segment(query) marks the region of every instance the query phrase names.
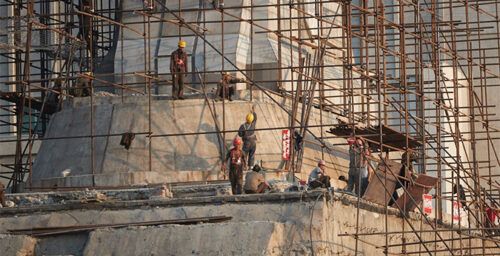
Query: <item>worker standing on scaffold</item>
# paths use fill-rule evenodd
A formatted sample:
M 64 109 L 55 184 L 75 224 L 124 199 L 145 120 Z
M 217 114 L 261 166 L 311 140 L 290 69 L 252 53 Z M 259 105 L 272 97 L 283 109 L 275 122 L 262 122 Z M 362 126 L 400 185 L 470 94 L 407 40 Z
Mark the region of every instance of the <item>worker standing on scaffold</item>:
M 156 11 L 155 8 L 155 0 L 143 0 L 143 4 L 144 10 L 149 11 L 147 12 L 152 12 Z
M 241 149 L 242 142 L 240 138 L 236 137 L 233 142 L 234 147 L 228 152 L 225 158 L 223 165 L 223 169 L 225 170 L 226 161 L 231 160 L 230 164 L 229 177 L 232 189 L 232 194 L 234 195 L 238 194 L 242 194 L 243 174 L 243 170 L 246 166 L 246 162 L 244 153 Z
M 186 42 L 181 39 L 178 43 L 178 49 L 171 53 L 170 70 L 172 75 L 173 85 L 172 92 L 172 96 L 174 100 L 179 99 L 183 100 L 184 99 L 183 95 L 184 83 L 185 72 L 187 71 L 187 54 L 183 51 L 186 46 Z
M 350 144 L 349 155 L 350 159 L 348 176 L 348 185 L 346 189 L 348 192 L 352 192 L 354 188 L 354 193 L 359 196 L 361 191 L 360 177 L 361 173 L 361 169 L 363 166 L 363 160 L 366 154 L 364 149 L 368 149 L 368 144 L 363 138 L 359 137 L 352 137 L 347 139 L 348 143 Z
M 248 160 L 248 167 L 249 169 L 253 168 L 254 162 L 254 154 L 255 156 L 257 138 L 255 132 L 257 119 L 257 115 L 255 112 L 255 105 L 253 105 L 250 113 L 247 114 L 246 118 L 246 122 L 241 125 L 238 132 L 238 136 L 242 137 L 243 141 L 243 150 Z

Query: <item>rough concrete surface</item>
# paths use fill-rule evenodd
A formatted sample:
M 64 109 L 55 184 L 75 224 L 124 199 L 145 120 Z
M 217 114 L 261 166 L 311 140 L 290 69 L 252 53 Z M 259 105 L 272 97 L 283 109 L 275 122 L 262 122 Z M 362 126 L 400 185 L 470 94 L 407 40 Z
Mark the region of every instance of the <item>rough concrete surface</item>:
M 95 181 L 97 186 L 121 186 L 121 185 L 222 179 L 220 155 L 221 150 L 218 135 L 214 133 L 182 136 L 166 136 L 173 134 L 205 132 L 216 132 L 214 121 L 204 100 L 200 99 L 192 99 L 181 101 L 172 101 L 159 98 L 152 101 L 152 131 L 154 135 L 166 135 L 151 138 L 152 156 L 152 168 L 149 172 L 149 139 L 143 134 L 137 134 L 129 150 L 120 145 L 121 136 L 95 137 L 94 155 Z M 33 186 L 92 186 L 91 163 L 91 148 L 90 137 L 70 139 L 44 140 L 33 167 Z M 96 135 L 121 134 L 126 132 L 141 133 L 148 132 L 148 104 L 147 97 L 127 97 L 122 104 L 120 97 L 95 97 L 94 109 L 95 113 L 94 130 Z M 66 136 L 75 136 L 90 135 L 90 114 L 89 97 L 76 99 L 67 103 L 65 108 L 53 116 L 48 127 L 47 138 Z M 256 160 L 263 160 L 263 166 L 270 170 L 282 169 L 284 163 L 281 159 L 281 129 L 257 131 L 258 144 L 256 154 Z M 255 108 L 258 116 L 257 128 L 279 128 L 288 126 L 288 116 L 274 103 L 258 102 Z M 225 104 L 226 113 L 225 120 L 227 130 L 237 130 L 244 121 L 246 115 L 251 109 L 252 103 L 245 101 L 235 101 Z M 304 180 L 321 157 L 321 148 L 314 144 L 305 143 L 305 150 L 303 172 L 298 174 Z M 347 156 L 334 152 L 327 157 L 327 171 L 333 177 L 343 174 L 341 166 L 346 166 Z M 222 102 L 213 104 L 219 124 L 222 124 Z M 319 124 L 319 113 L 315 108 L 311 113 L 310 125 Z M 323 113 L 323 123 L 335 123 L 335 116 Z M 230 147 L 236 132 L 226 132 L 226 145 Z M 316 133 L 320 132 L 318 128 L 310 128 Z
M 72 255 L 74 256 L 83 255 L 83 251 L 88 239 L 88 233 L 82 233 L 68 234 L 56 236 L 51 236 L 39 238 L 35 248 L 35 252 L 34 256 L 48 256 L 65 255 L 67 256 Z M 92 254 L 95 255 L 104 255 L 104 254 Z
M 4 235 L 0 234 L 0 255 L 7 256 L 30 256 L 34 255 L 34 250 L 37 240 L 28 236 L 20 235 Z
M 257 195 L 210 197 L 213 199 L 218 198 L 223 201 L 195 205 L 149 206 L 145 203 L 137 205 L 135 209 L 81 209 L 43 213 L 35 213 L 28 215 L 9 217 L 0 217 L 0 232 L 5 232 L 6 229 L 25 228 L 36 226 L 58 226 L 106 223 L 120 223 L 217 216 L 230 216 L 234 218 L 228 223 L 209 224 L 214 229 L 208 233 L 218 234 L 224 230 L 238 230 L 232 227 L 225 228 L 217 225 L 242 224 L 247 225 L 249 230 L 259 230 L 259 238 L 270 243 L 278 238 L 286 241 L 278 251 L 286 255 L 290 253 L 309 254 L 314 250 L 315 255 L 354 255 L 355 239 L 349 236 L 338 236 L 342 234 L 352 234 L 356 232 L 356 198 L 346 195 L 336 196 L 328 200 L 322 193 L 315 193 L 295 201 L 266 200 L 266 196 L 275 198 L 277 194 Z M 199 244 L 212 239 L 209 235 L 202 235 L 207 229 L 194 226 L 182 226 L 179 230 L 168 227 L 146 228 L 147 232 L 140 229 L 127 229 L 100 231 L 95 232 L 103 232 L 109 236 L 110 241 L 117 241 L 132 252 L 136 249 L 133 244 L 127 247 L 130 242 L 122 242 L 134 236 L 125 233 L 148 235 L 149 231 L 161 237 L 162 230 L 174 234 L 175 229 L 184 236 L 187 244 L 175 244 L 180 248 L 199 248 L 200 254 L 212 252 L 202 250 Z M 359 211 L 359 233 L 384 233 L 386 222 L 382 207 L 362 202 L 362 207 Z M 374 246 L 383 246 L 385 242 L 385 235 L 375 235 L 371 236 L 361 236 L 357 246 L 361 255 L 383 255 L 383 250 Z M 394 214 L 398 211 L 390 210 L 387 219 L 388 231 L 399 231 L 403 229 L 410 231 L 411 227 L 401 218 Z M 418 230 L 434 229 L 418 216 L 413 214 L 409 222 Z M 444 250 L 435 255 L 449 255 L 443 242 L 427 243 L 431 251 L 436 244 L 438 250 Z M 403 237 L 399 234 L 393 234 L 388 237 L 391 244 L 401 244 Z M 224 199 L 230 198 L 254 198 L 254 201 L 247 201 L 224 203 Z M 431 241 L 436 239 L 434 232 L 420 234 L 424 241 Z M 405 246 L 408 253 L 424 249 L 417 244 Z M 419 242 L 414 234 L 409 233 L 404 236 L 407 243 Z M 444 239 L 459 236 L 454 232 L 439 232 Z M 470 241 L 473 247 L 481 248 L 480 240 L 474 239 Z M 67 244 L 73 252 L 78 248 L 78 243 Z M 166 241 L 152 235 L 154 244 Z M 400 253 L 402 248 L 397 246 L 391 248 L 391 252 Z M 499 249 L 486 248 L 488 253 L 500 253 Z M 39 248 L 50 248 L 51 241 L 46 241 L 46 245 L 40 245 Z M 476 254 L 482 250 L 474 249 L 469 253 Z M 163 238 L 169 239 L 167 243 L 172 243 L 176 238 Z M 231 244 L 224 244 L 224 248 L 233 248 Z M 188 238 L 195 240 L 200 238 L 200 242 L 192 242 Z M 98 236 L 88 240 L 94 243 Z M 282 224 L 278 230 L 275 223 Z M 133 253 L 113 255 L 136 255 Z M 232 242 L 238 242 L 242 239 L 233 239 Z M 470 243 L 465 238 L 462 243 Z M 458 240 L 453 247 L 458 248 Z M 112 255 L 105 252 L 100 255 Z M 446 244 L 451 247 L 451 241 Z M 270 230 L 269 225 L 275 228 Z M 464 238 L 469 236 L 463 233 Z M 487 242 L 487 246 L 493 246 Z
M 111 200 L 115 201 L 136 200 L 141 200 L 150 199 L 157 196 L 162 197 L 172 197 L 172 192 L 168 189 L 166 185 L 158 186 L 146 188 L 120 189 L 108 190 L 88 190 L 90 189 L 65 192 L 44 192 L 12 193 L 6 194 L 6 199 L 14 203 L 14 205 L 19 207 L 43 205 L 49 205 L 71 203 L 79 202 L 100 201 Z
M 282 255 L 281 249 L 287 240 L 282 223 L 262 221 L 254 221 L 250 222 L 240 222 L 209 224 L 189 225 L 175 225 L 156 227 L 139 227 L 109 230 L 105 229 L 98 230 L 90 233 L 88 241 L 84 251 L 84 255 L 134 255 L 138 256 L 169 255 Z

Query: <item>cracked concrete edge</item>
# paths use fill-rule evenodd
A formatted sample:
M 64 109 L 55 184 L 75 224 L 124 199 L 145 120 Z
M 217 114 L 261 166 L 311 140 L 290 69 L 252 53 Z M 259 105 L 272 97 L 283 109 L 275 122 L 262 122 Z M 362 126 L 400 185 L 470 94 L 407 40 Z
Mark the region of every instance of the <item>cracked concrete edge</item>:
M 44 205 L 29 207 L 0 208 L 0 216 L 14 216 L 38 214 L 61 211 L 74 210 L 94 210 L 98 209 L 107 210 L 117 210 L 150 207 L 172 207 L 188 205 L 198 205 L 236 203 L 270 203 L 292 201 L 306 201 L 315 200 L 319 196 L 328 200 L 333 199 L 333 193 L 326 190 L 317 190 L 305 192 L 290 192 L 262 194 L 238 195 L 230 195 L 184 198 L 176 198 L 156 200 L 141 200 L 119 201 L 107 201 L 96 203 L 92 202 L 88 203 L 76 203 L 57 205 Z
M 22 207 L 0 208 L 0 215 L 3 217 L 41 214 L 52 212 L 78 210 L 120 210 L 141 208 L 148 207 L 173 207 L 193 205 L 218 205 L 222 204 L 273 203 L 293 202 L 302 201 L 306 202 L 324 199 L 328 203 L 340 202 L 345 205 L 351 205 L 355 208 L 358 203 L 357 197 L 350 194 L 343 193 L 336 191 L 335 193 L 325 189 L 314 190 L 301 192 L 289 192 L 262 194 L 236 195 L 228 195 L 197 197 L 171 198 L 163 198 L 143 200 L 113 201 L 96 202 L 82 203 L 78 202 L 66 204 L 48 205 L 43 205 L 28 207 Z M 385 214 L 386 210 L 384 206 L 376 204 L 372 202 L 361 199 L 359 202 L 359 208 L 381 214 Z M 397 209 L 389 207 L 387 213 L 394 216 L 402 217 L 401 212 Z M 409 217 L 410 220 L 420 220 L 421 214 L 414 212 L 410 212 Z M 459 227 L 446 223 L 442 223 L 437 227 L 452 228 L 457 228 Z M 433 223 L 435 218 L 426 217 Z

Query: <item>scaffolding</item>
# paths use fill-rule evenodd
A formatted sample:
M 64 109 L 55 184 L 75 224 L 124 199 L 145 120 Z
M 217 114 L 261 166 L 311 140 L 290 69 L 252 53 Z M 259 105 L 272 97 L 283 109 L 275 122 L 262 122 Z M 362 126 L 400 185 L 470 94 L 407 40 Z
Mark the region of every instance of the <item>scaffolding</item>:
M 160 38 L 176 40 L 195 37 L 202 42 L 203 54 L 210 50 L 221 62 L 216 68 L 207 67 L 207 57 L 188 73 L 193 77 L 185 86 L 207 102 L 212 101 L 208 94 L 209 76 L 225 71 L 235 72 L 250 82 L 248 101 L 258 92 L 282 108 L 290 130 L 297 130 L 302 138 L 310 136 L 315 139 L 304 142 L 320 146 L 323 156 L 339 150 L 329 141 L 340 137 L 362 136 L 369 142 L 372 149 L 398 161 L 402 152 L 417 153 L 417 172 L 438 178 L 437 187 L 430 192 L 436 203 L 436 219 L 430 220 L 418 205 L 416 211 L 421 213 L 421 221 L 435 228 L 434 241 L 424 241 L 417 235 L 424 231 L 412 226 L 406 215 L 402 218 L 403 230 L 395 232 L 403 236 L 401 244 L 390 244 L 386 206 L 385 233 L 359 233 L 359 196 L 356 218 L 356 233 L 341 235 L 351 237 L 361 243 L 367 243 L 366 236 L 385 236 L 385 244 L 377 246 L 387 254 L 404 254 L 467 253 L 475 248 L 465 246 L 467 240 L 478 239 L 482 241 L 481 255 L 487 255 L 486 240 L 498 247 L 499 239 L 490 236 L 494 228 L 485 214 L 486 210 L 500 207 L 498 139 L 494 116 L 496 87 L 500 86 L 500 31 L 498 12 L 500 2 L 491 0 L 410 1 L 324 0 L 315 1 L 297 0 L 244 0 L 232 5 L 229 1 L 202 1 L 196 9 L 191 3 L 184 8 L 182 0 L 167 4 L 163 1 L 86 1 L 16 0 L 0 2 L 9 15 L 0 18 L 7 25 L 0 33 L 1 64 L 9 66 L 8 73 L 0 77 L 2 103 L 0 110 L 2 134 L 12 137 L 0 143 L 15 142 L 15 162 L 0 164 L 10 170 L 0 174 L 14 191 L 21 182 L 31 185 L 34 141 L 64 139 L 43 137 L 50 115 L 61 109 L 63 99 L 71 98 L 69 86 L 79 77 L 90 78 L 92 175 L 94 175 L 94 138 L 106 136 L 121 136 L 121 134 L 94 134 L 94 92 L 111 88 L 123 97 L 133 94 L 147 95 L 149 102 L 149 128 L 138 135 L 149 141 L 149 170 L 151 170 L 151 141 L 158 137 L 193 135 L 189 134 L 153 134 L 151 124 L 151 102 L 158 86 L 171 86 L 170 73 L 158 68 L 157 61 L 166 56 L 157 56 L 152 45 L 152 29 L 163 23 L 178 27 L 178 31 L 161 34 Z M 248 62 L 244 67 L 227 55 L 225 32 L 233 24 L 247 25 Z M 125 71 L 124 36 L 127 32 L 142 41 L 144 57 L 140 70 Z M 275 46 L 276 65 L 272 67 L 257 67 L 253 60 L 258 53 L 253 39 L 264 34 Z M 455 229 L 437 229 L 446 207 L 452 207 L 455 203 L 465 205 L 469 222 L 467 229 L 459 222 Z M 309 121 L 312 109 L 320 109 L 320 120 L 324 114 L 337 115 L 342 122 L 334 124 L 320 121 L 320 133 L 313 133 Z M 303 151 L 296 151 L 292 144 L 291 158 L 284 167 L 290 173 L 301 172 Z M 417 236 L 422 248 L 418 251 L 406 251 L 405 237 L 410 233 Z M 218 124 L 208 103 L 218 133 L 225 142 L 227 133 L 235 131 L 226 129 L 224 99 L 222 124 Z M 265 70 L 275 73 L 273 79 L 259 79 L 256 74 Z M 467 201 L 452 190 L 460 185 L 465 191 Z M 457 230 L 457 235 L 445 240 L 440 234 Z M 289 100 L 291 108 L 287 108 L 278 103 L 277 98 Z M 255 15 L 263 10 L 274 15 L 264 17 Z M 108 62 L 114 62 L 114 68 L 100 68 Z M 123 18 L 131 15 L 137 16 L 134 22 Z M 133 8 L 125 8 L 125 2 L 134 2 Z M 54 87 L 57 80 L 62 81 L 60 89 Z M 407 195 L 413 203 L 421 200 Z M 50 100 L 55 94 L 59 100 L 55 103 Z M 384 195 L 387 201 L 392 194 L 388 191 Z M 388 172 L 383 179 L 397 174 Z M 409 154 L 402 162 L 410 163 Z M 214 27 L 220 32 L 211 36 Z M 406 221 L 411 230 L 404 230 Z M 372 158 L 382 164 L 384 159 Z M 120 66 L 120 72 L 113 70 Z

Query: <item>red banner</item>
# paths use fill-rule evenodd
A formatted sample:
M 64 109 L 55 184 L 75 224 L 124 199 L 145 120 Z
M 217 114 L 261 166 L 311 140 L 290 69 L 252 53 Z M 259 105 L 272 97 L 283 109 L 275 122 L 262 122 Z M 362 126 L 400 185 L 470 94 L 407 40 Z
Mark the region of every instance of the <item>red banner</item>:
M 429 214 L 433 213 L 432 212 L 432 196 L 427 194 L 423 194 L 423 203 L 424 213 Z
M 282 130 L 282 159 L 285 160 L 290 160 L 290 130 L 286 129 L 287 130 Z

